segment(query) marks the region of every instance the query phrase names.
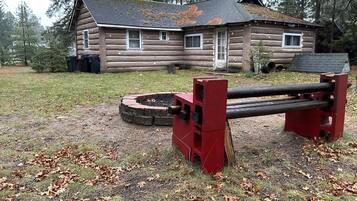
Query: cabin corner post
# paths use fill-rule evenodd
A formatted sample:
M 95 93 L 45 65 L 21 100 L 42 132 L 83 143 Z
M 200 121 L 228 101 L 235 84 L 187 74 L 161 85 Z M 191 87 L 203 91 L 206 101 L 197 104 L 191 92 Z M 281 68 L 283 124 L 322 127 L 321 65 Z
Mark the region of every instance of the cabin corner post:
M 104 28 L 100 27 L 99 28 L 99 44 L 100 52 L 99 50 L 100 56 L 101 73 L 102 72 L 106 72 L 107 70 L 107 52 L 105 38 L 105 32 Z
M 243 40 L 243 60 L 242 62 L 243 66 L 243 70 L 246 71 L 250 71 L 251 67 L 250 55 L 251 45 L 251 26 L 246 26 L 244 27 Z

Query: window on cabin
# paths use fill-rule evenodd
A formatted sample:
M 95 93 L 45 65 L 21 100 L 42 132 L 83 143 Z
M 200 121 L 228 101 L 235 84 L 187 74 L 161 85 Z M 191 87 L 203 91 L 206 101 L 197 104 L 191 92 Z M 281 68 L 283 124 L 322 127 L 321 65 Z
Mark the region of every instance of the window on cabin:
M 164 31 L 161 31 L 160 34 L 160 40 L 165 41 L 169 40 L 168 39 L 168 32 Z
M 302 34 L 296 33 L 284 33 L 283 36 L 283 47 L 288 48 L 301 48 L 302 46 Z
M 88 49 L 89 47 L 89 31 L 88 30 L 84 30 L 83 33 L 83 41 L 84 49 Z
M 129 49 L 141 49 L 141 34 L 139 30 L 128 30 L 127 37 L 128 37 L 127 40 L 128 45 L 127 43 L 128 50 Z
M 202 34 L 193 34 L 189 35 L 186 35 L 185 38 L 185 48 L 188 49 L 201 49 L 202 47 Z

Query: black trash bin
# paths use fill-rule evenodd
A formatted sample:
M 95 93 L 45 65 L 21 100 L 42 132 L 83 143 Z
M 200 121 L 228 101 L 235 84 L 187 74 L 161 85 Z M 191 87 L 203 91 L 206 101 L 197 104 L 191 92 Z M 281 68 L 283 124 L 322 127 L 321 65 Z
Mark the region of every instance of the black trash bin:
M 87 55 L 86 58 L 88 66 L 88 72 L 99 74 L 100 72 L 100 59 L 99 55 Z
M 80 62 L 80 72 L 91 72 L 90 65 L 89 61 L 88 63 L 89 57 L 89 55 L 82 55 Z
M 68 72 L 75 72 L 77 69 L 77 57 L 75 56 L 68 56 L 70 57 L 66 57 L 67 64 L 67 68 Z

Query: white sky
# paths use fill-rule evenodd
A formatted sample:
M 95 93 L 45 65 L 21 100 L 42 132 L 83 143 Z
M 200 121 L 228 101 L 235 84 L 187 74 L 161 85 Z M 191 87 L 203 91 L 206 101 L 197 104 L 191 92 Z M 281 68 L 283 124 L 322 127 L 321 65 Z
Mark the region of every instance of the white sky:
M 27 5 L 31 8 L 33 12 L 40 20 L 42 25 L 45 26 L 51 26 L 52 24 L 55 20 L 55 18 L 51 18 L 51 19 L 47 17 L 46 12 L 51 3 L 50 0 L 22 0 L 25 1 Z M 5 3 L 5 8 L 15 14 L 16 11 L 21 0 L 6 0 L 2 1 Z

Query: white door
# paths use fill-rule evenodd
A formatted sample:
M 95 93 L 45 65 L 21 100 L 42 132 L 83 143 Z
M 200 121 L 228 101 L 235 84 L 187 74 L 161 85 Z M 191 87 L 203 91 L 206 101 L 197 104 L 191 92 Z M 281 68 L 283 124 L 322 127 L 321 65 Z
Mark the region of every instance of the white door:
M 226 68 L 227 64 L 227 31 L 222 29 L 216 31 L 216 43 L 215 62 L 215 68 L 218 69 L 222 69 Z

